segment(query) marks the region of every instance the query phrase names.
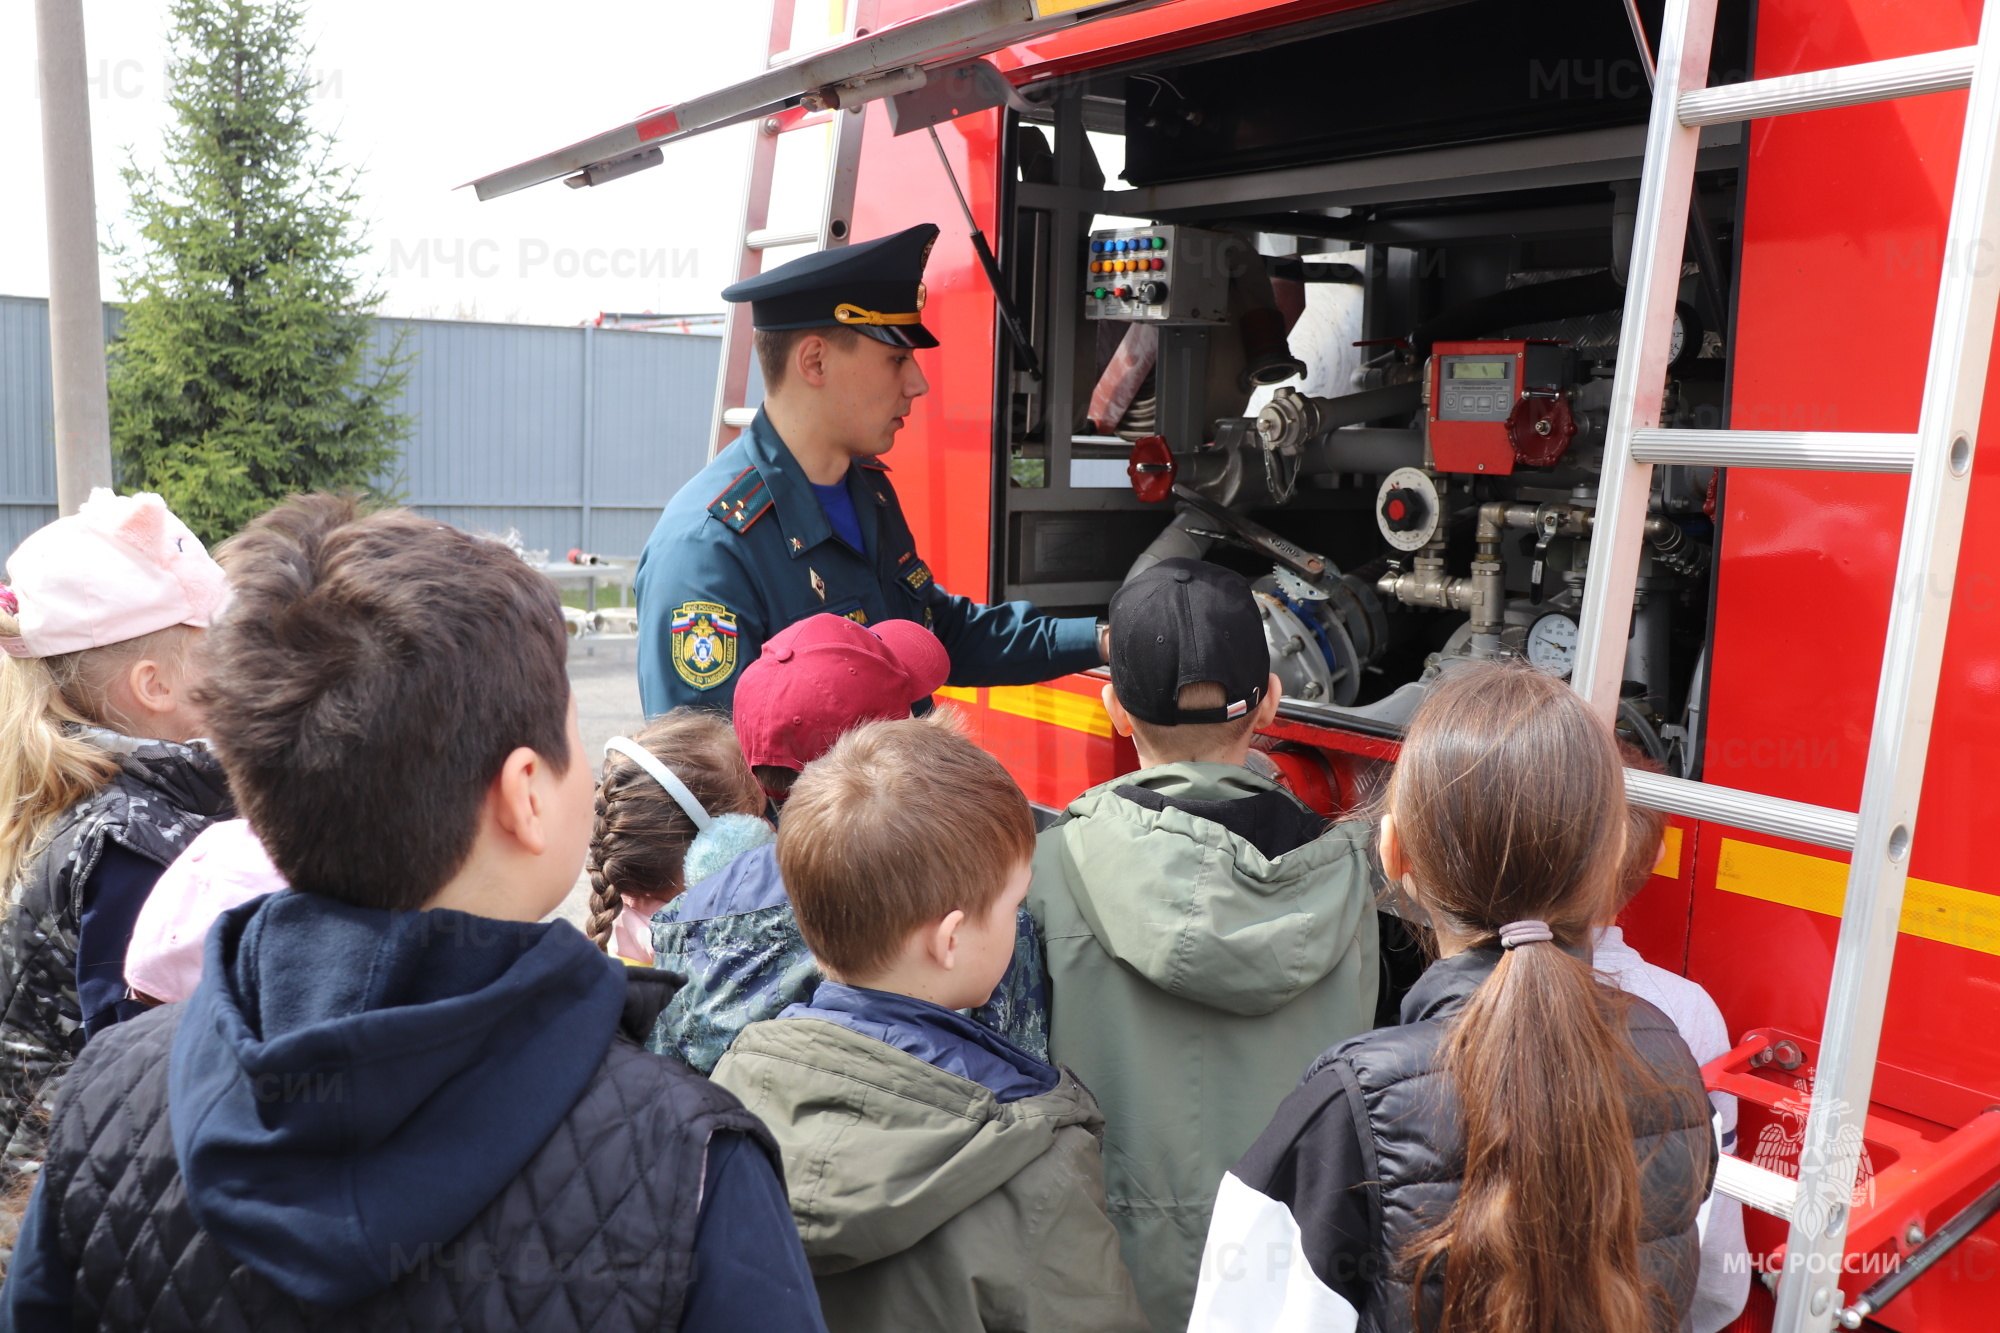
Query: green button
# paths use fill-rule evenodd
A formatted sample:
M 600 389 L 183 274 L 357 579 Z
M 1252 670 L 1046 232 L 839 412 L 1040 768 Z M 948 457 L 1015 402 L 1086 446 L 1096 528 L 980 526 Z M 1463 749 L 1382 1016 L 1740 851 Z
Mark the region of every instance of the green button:
M 1155 236 L 1151 240 L 1151 247 L 1155 249 L 1164 249 L 1166 245 L 1165 237 Z

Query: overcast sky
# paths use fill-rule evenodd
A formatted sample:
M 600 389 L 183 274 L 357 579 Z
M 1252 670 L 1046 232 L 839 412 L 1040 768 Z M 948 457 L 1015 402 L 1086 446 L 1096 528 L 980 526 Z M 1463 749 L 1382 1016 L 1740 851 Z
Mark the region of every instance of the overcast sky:
M 456 185 L 622 123 L 643 111 L 745 78 L 763 62 L 769 12 L 766 0 L 571 0 L 558 4 L 494 0 L 475 6 L 428 0 L 316 0 L 308 7 L 322 125 L 337 135 L 339 159 L 365 169 L 360 186 L 385 313 L 574 324 L 600 311 L 714 312 L 728 277 L 748 156 L 747 126 L 668 146 L 664 166 L 595 189 L 571 190 L 553 183 L 482 205 Z M 168 35 L 165 0 L 85 0 L 99 233 L 130 237 L 120 166 L 155 162 L 169 112 L 163 98 Z M 0 135 L 0 178 L 9 182 L 0 222 L 0 294 L 48 295 L 33 4 L 0 5 L 0 99 L 7 131 Z M 823 7 L 802 2 L 801 27 L 828 19 Z M 107 260 L 103 281 L 107 300 L 118 296 L 117 272 Z

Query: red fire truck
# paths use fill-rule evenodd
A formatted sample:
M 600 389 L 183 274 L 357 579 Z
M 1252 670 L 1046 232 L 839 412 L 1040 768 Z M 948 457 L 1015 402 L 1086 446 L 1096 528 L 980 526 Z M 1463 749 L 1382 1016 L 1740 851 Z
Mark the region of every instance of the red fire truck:
M 1742 1102 L 1739 1145 L 1718 1186 L 1746 1203 L 1755 1282 L 1743 1330 L 1880 1326 L 1920 1333 L 2000 1327 L 2000 877 L 1985 857 L 1979 755 L 2000 751 L 2000 525 L 1967 520 L 2000 507 L 1978 454 L 1995 312 L 2000 23 L 1936 0 L 834 0 L 774 0 L 768 71 L 477 182 L 482 198 L 553 180 L 595 187 L 654 164 L 674 139 L 748 122 L 755 144 L 739 271 L 931 219 L 946 225 L 929 271 L 930 383 L 891 461 L 928 561 L 951 590 L 1088 613 L 1139 563 L 1200 552 L 1254 577 L 1287 698 L 1261 752 L 1299 794 L 1330 814 L 1354 807 L 1378 780 L 1425 682 L 1462 659 L 1521 658 L 1570 680 L 1659 771 L 1631 773 L 1632 796 L 1675 816 L 1663 860 L 1624 923 L 1642 953 L 1707 987 L 1740 1044 L 1705 1073 Z M 947 691 L 1036 801 L 1050 808 L 1133 765 L 1097 702 L 1101 679 L 1083 674 L 1036 687 Z M 758 395 L 745 324 L 732 316 L 716 410 L 718 448 L 746 423 Z

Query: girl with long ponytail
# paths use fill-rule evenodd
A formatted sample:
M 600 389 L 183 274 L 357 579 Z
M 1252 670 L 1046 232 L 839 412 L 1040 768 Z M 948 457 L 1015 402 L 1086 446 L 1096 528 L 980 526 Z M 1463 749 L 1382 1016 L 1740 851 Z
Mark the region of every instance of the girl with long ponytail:
M 1713 1179 L 1716 1150 L 1698 1069 L 1668 1017 L 1606 984 L 1590 968 L 1591 933 L 1617 889 L 1627 819 L 1619 760 L 1610 731 L 1563 683 L 1524 667 L 1469 666 L 1440 678 L 1411 723 L 1382 811 L 1379 849 L 1385 872 L 1431 913 L 1439 957 L 1404 1000 L 1400 1025 L 1364 1034 L 1326 1052 L 1222 1186 L 1210 1231 L 1191 1330 L 1363 1329 L 1452 1333 L 1670 1333 L 1685 1326 L 1700 1263 L 1696 1217 Z

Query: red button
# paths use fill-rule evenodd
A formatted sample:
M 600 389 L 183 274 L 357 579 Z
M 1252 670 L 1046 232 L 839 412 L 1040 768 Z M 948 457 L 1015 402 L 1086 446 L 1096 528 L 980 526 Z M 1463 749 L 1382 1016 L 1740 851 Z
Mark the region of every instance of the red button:
M 1401 499 L 1391 499 L 1385 507 L 1385 515 L 1392 520 L 1400 520 L 1405 516 L 1406 510 L 1404 503 Z

